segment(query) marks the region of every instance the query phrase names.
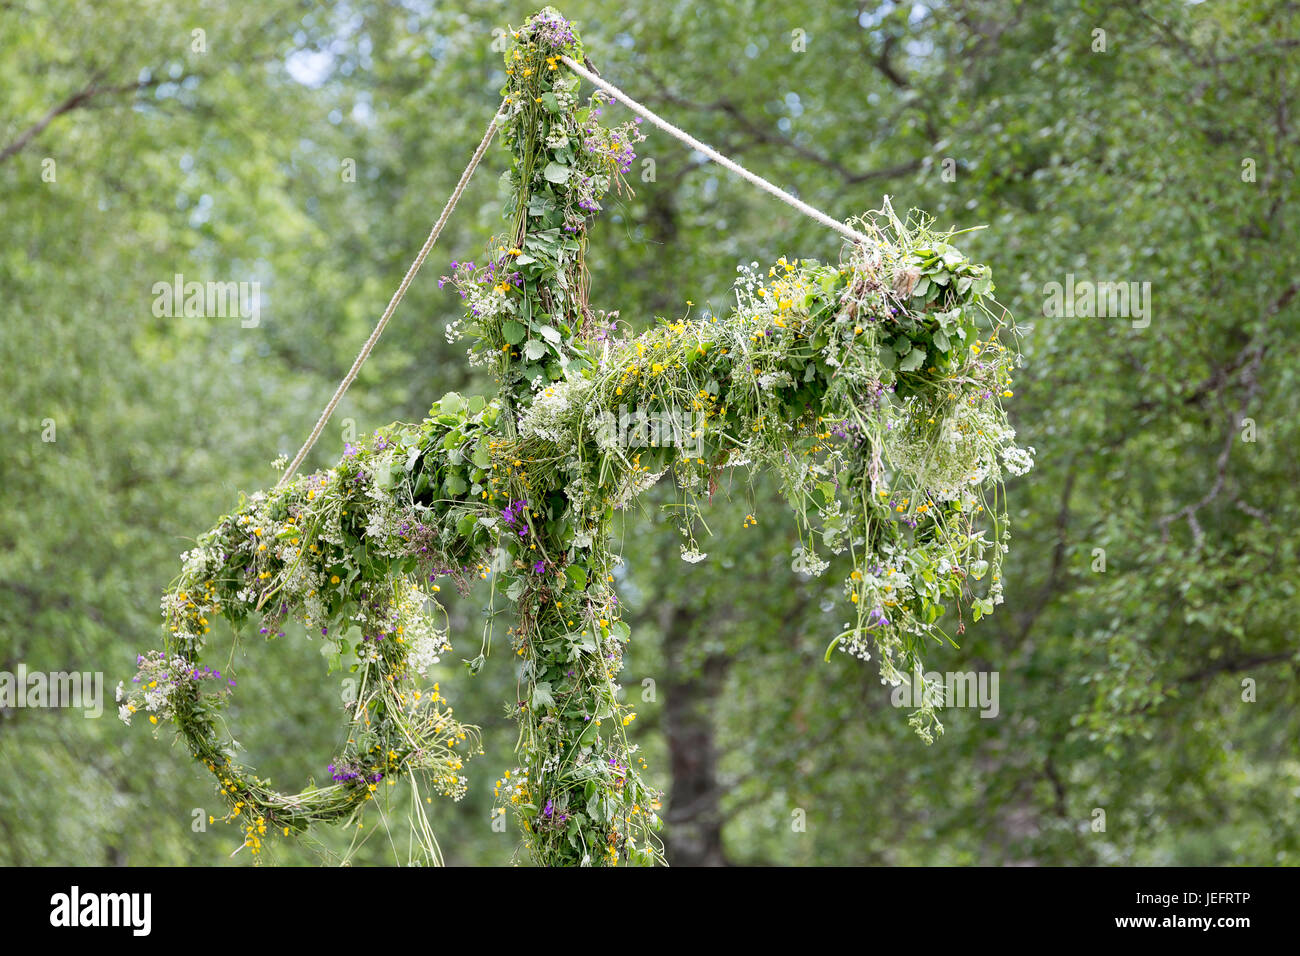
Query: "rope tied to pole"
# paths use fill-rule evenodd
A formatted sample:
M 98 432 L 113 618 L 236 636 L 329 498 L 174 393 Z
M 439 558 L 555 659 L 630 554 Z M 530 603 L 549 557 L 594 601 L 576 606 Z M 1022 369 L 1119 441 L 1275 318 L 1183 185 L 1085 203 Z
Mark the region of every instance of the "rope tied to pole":
M 351 368 L 340 383 L 315 425 L 311 433 L 277 483 L 278 487 L 288 481 L 313 447 L 343 395 L 356 377 L 434 245 L 487 149 L 505 112 L 504 102 L 489 123 L 479 144 L 421 249 L 411 264 L 380 319 L 359 353 Z
M 654 112 L 566 55 L 560 55 L 558 59 L 580 76 L 597 86 L 665 132 L 814 220 L 836 231 L 847 238 L 860 243 L 872 242 L 868 236 L 851 228 L 801 200 L 711 148 Z
M 353 364 L 335 391 L 306 440 L 277 483 L 277 487 L 289 481 L 319 438 L 332 414 L 359 372 L 438 238 L 506 113 L 509 101 L 503 101 L 426 240 Z M 857 243 L 868 244 L 873 241 L 869 237 L 824 213 L 708 146 L 657 114 L 567 55 L 559 55 L 558 59 L 576 74 L 590 82 L 670 135 L 805 215 Z

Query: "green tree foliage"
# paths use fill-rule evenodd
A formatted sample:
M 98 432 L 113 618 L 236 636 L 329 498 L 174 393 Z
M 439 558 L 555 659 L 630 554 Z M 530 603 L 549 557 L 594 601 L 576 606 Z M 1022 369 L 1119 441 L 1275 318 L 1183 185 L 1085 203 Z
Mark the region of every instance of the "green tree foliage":
M 624 677 L 666 806 L 668 858 L 682 862 L 1291 863 L 1298 853 L 1295 653 L 1297 464 L 1295 221 L 1297 14 L 1288 2 L 1049 2 L 597 4 L 568 4 L 600 73 L 717 148 L 835 215 L 875 208 L 884 193 L 960 228 L 987 223 L 962 249 L 995 269 L 999 298 L 1031 332 L 1011 407 L 1021 440 L 1039 449 L 1038 467 L 1008 489 L 1017 539 L 1006 568 L 1007 606 L 930 657 L 935 671 L 998 671 L 1000 715 L 944 711 L 945 734 L 926 748 L 869 670 L 822 654 L 843 614 L 831 608 L 843 568 L 809 579 L 789 569 L 796 536 L 767 484 L 738 484 L 708 512 L 710 560 L 682 565 L 675 525 L 652 508 L 626 514 L 620 588 L 635 635 Z M 478 139 L 504 81 L 492 31 L 533 11 L 484 3 L 310 7 L 276 1 L 252 5 L 0 2 L 0 408 L 11 439 L 0 469 L 0 669 L 104 671 L 110 690 L 159 631 L 158 602 L 182 549 L 245 489 L 268 484 L 270 458 L 294 451 L 397 283 Z M 222 863 L 236 841 L 219 826 L 193 832 L 211 789 L 186 754 L 104 719 L 25 709 L 0 713 L 0 862 Z M 832 259 L 840 240 L 652 131 L 631 174 L 637 197 L 609 210 L 591 247 L 592 301 L 638 329 L 707 305 L 724 310 L 736 264 L 792 255 Z M 358 432 L 421 413 L 445 390 L 485 391 L 441 332 L 460 302 L 423 274 L 311 460 L 335 459 L 349 418 Z M 247 701 L 231 711 L 258 766 L 290 781 L 322 768 L 337 740 L 337 685 L 287 641 L 259 654 Z M 491 775 L 510 764 L 515 730 L 501 710 L 516 686 L 507 655 L 494 655 L 476 678 L 447 667 L 459 715 L 482 725 L 486 754 L 470 765 L 471 795 L 430 813 L 449 862 L 498 862 L 519 835 L 490 828 Z M 261 322 L 153 314 L 154 285 L 179 273 L 189 279 L 261 283 Z M 489 156 L 427 268 L 478 250 L 499 221 L 501 156 Z M 1050 315 L 1048 283 L 1150 282 L 1147 316 Z M 474 657 L 483 594 L 450 602 L 457 656 Z M 345 852 L 350 835 L 322 833 L 325 858 Z M 281 862 L 313 862 L 312 852 L 284 849 Z M 358 860 L 392 861 L 375 843 Z

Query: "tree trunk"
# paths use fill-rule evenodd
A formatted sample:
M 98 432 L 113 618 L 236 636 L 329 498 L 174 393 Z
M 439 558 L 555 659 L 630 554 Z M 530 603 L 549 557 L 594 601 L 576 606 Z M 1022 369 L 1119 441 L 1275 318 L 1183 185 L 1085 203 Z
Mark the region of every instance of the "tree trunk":
M 668 673 L 661 687 L 664 697 L 663 718 L 672 775 L 666 815 L 665 849 L 669 863 L 675 866 L 728 866 L 722 842 L 723 817 L 720 807 L 721 793 L 717 777 L 717 751 L 713 718 L 730 662 L 725 655 L 711 655 L 696 669 L 689 660 L 689 644 L 693 636 L 698 637 L 695 611 L 667 604 L 660 616 Z

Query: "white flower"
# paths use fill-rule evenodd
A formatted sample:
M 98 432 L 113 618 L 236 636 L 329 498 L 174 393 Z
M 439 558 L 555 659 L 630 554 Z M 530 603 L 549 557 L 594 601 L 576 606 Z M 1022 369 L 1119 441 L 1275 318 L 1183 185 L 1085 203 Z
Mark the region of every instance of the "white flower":
M 786 386 L 793 385 L 793 379 L 789 372 L 784 370 L 765 373 L 759 376 L 758 381 L 759 385 L 764 389 L 769 390 L 776 386 Z
M 682 559 L 690 563 L 697 563 L 703 560 L 707 557 L 707 553 L 701 552 L 694 548 L 688 548 L 682 545 L 681 552 Z
M 793 571 L 818 576 L 829 566 L 828 562 L 821 559 L 812 551 L 807 551 L 801 546 L 793 549 L 793 560 L 791 566 Z
M 1002 456 L 1007 469 L 1012 475 L 1019 476 L 1028 472 L 1033 466 L 1033 455 L 1035 450 L 1032 446 L 1024 449 L 1014 446 L 1002 449 Z

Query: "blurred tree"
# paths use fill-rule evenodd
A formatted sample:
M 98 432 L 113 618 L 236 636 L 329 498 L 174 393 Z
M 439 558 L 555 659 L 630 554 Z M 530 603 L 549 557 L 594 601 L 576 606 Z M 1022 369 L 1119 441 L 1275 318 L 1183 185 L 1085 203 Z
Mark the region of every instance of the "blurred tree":
M 709 562 L 681 565 L 674 528 L 652 512 L 628 516 L 624 593 L 636 616 L 627 693 L 645 695 L 649 758 L 669 796 L 667 842 L 675 863 L 1295 863 L 1297 850 L 1296 581 L 1297 461 L 1295 221 L 1297 9 L 1285 0 L 1046 2 L 600 4 L 568 3 L 602 74 L 724 152 L 835 215 L 866 211 L 886 192 L 949 223 L 991 227 L 966 236 L 965 251 L 992 265 L 1002 301 L 1027 327 L 1028 366 L 1015 388 L 1019 430 L 1039 451 L 1038 467 L 1009 490 L 1016 523 L 1005 606 L 933 658 L 936 670 L 999 672 L 1000 716 L 949 710 L 946 735 L 924 748 L 867 664 L 821 655 L 838 622 L 828 582 L 789 571 L 792 529 L 766 517 L 773 491 L 761 482 L 718 505 Z M 0 2 L 0 354 L 0 412 L 14 439 L 0 466 L 0 668 L 103 670 L 113 685 L 158 623 L 156 601 L 188 536 L 268 477 L 267 460 L 296 448 L 405 269 L 495 106 L 502 77 L 491 31 L 532 11 L 520 3 L 298 5 L 32 2 Z M 235 840 L 190 829 L 208 785 L 183 756 L 119 726 L 110 708 L 98 722 L 60 711 L 0 711 L 0 863 L 222 863 Z M 632 174 L 639 194 L 605 218 L 593 243 L 594 302 L 639 329 L 658 316 L 725 305 L 727 273 L 743 260 L 838 255 L 838 239 L 653 131 Z M 344 433 L 419 415 L 438 393 L 480 390 L 440 331 L 459 303 L 432 280 L 441 262 L 478 249 L 497 223 L 499 157 L 492 154 L 312 461 L 335 457 Z M 250 749 L 277 775 L 303 775 L 333 744 L 335 687 L 287 641 L 249 659 L 249 679 L 281 703 L 235 711 Z M 449 863 L 503 862 L 514 839 L 489 827 L 487 790 L 515 741 L 499 705 L 514 680 L 502 655 L 473 680 L 446 670 L 458 712 L 486 725 L 470 797 L 434 817 Z M 152 286 L 174 277 L 260 283 L 260 322 L 154 315 Z M 1049 282 L 1150 282 L 1146 317 L 1045 315 Z M 458 652 L 473 657 L 479 594 L 457 605 Z M 286 847 L 282 862 L 313 862 L 312 850 Z M 347 844 L 321 833 L 326 859 Z M 360 861 L 391 861 L 376 845 Z

